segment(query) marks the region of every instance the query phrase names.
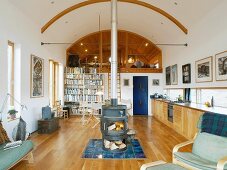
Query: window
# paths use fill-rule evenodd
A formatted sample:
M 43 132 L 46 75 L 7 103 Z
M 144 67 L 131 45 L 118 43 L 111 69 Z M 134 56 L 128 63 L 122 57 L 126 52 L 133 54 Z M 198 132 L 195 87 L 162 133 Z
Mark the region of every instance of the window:
M 8 55 L 8 93 L 12 95 L 13 97 L 14 95 L 14 59 L 15 61 L 14 56 L 14 43 L 13 43 L 10 41 L 8 41 L 8 47 L 7 51 Z M 14 101 L 11 97 L 9 100 L 10 102 L 10 106 L 13 107 L 14 107 Z
M 201 88 L 203 89 L 197 88 L 193 88 L 195 89 L 191 89 L 190 94 L 190 99 L 192 103 L 205 104 L 205 102 L 211 102 L 212 96 L 214 100 L 214 106 L 219 107 L 223 107 L 227 108 L 227 88 L 211 88 L 213 89 L 205 88 Z M 170 100 L 175 100 L 180 96 L 178 95 L 183 96 L 183 89 L 165 89 L 164 92 L 165 95 L 166 93 L 168 97 L 169 95 Z
M 214 99 L 214 106 L 221 107 L 227 107 L 227 89 L 200 89 L 200 95 L 201 95 L 199 103 L 203 104 L 208 101 L 209 102 L 211 102 L 212 96 Z
M 195 89 L 191 89 L 191 95 L 190 93 L 191 97 L 191 102 L 193 103 L 197 103 L 197 90 Z
M 57 62 L 50 60 L 49 63 L 49 93 L 50 105 L 51 107 L 55 106 L 56 101 L 61 101 L 62 103 L 63 95 L 63 66 Z
M 172 101 L 178 100 L 178 97 L 181 96 L 183 100 L 183 89 L 169 89 L 169 94 L 170 100 L 174 100 Z

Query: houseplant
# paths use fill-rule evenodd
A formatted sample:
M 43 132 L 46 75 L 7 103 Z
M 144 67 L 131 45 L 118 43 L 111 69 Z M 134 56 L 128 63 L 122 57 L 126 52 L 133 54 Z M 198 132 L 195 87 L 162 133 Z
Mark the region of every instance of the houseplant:
M 16 117 L 16 113 L 19 111 L 17 111 L 13 108 L 11 108 L 8 112 L 9 116 L 10 114 L 10 119 L 15 119 Z

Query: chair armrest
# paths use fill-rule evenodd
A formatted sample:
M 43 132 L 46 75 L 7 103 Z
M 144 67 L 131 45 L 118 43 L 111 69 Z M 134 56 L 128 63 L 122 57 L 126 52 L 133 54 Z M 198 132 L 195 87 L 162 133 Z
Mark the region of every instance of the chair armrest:
M 145 170 L 149 167 L 155 166 L 167 163 L 163 161 L 154 161 L 156 162 L 152 162 L 144 164 L 141 166 L 140 170 Z
M 224 170 L 225 163 L 226 165 L 227 163 L 227 157 L 226 157 L 222 158 L 222 159 L 218 161 L 217 168 L 217 170 Z
M 190 144 L 194 143 L 194 140 L 189 140 L 191 141 L 187 141 L 176 145 L 173 149 L 173 155 L 176 151 L 177 153 L 179 149 Z

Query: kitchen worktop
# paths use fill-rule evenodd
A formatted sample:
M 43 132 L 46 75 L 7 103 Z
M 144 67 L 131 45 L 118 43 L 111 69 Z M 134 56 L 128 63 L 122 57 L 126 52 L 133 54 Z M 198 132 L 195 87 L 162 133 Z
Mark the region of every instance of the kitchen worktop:
M 174 105 L 178 105 L 184 107 L 191 108 L 197 110 L 199 110 L 207 112 L 212 112 L 216 113 L 225 114 L 227 115 L 227 108 L 219 107 L 208 107 L 202 104 L 190 103 L 174 103 Z M 164 99 L 154 99 L 156 100 L 168 103 L 171 101 Z

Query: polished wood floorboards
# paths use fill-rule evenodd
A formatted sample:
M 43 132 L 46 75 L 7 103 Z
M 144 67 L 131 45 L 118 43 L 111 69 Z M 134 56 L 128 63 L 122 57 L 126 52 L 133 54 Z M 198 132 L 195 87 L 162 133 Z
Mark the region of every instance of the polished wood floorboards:
M 147 157 L 147 159 L 139 160 L 134 159 L 126 160 L 127 159 L 119 160 L 109 160 L 87 159 L 82 159 L 81 155 L 87 144 L 89 139 L 96 138 L 101 138 L 100 128 L 98 124 L 93 130 L 92 126 L 96 123 L 95 120 L 84 126 L 81 125 L 79 118 L 71 118 L 67 120 L 60 120 L 61 127 L 60 130 L 49 135 L 45 134 L 40 134 L 34 133 L 31 138 L 35 145 L 34 154 L 35 164 L 28 164 L 27 161 L 23 161 L 14 167 L 13 169 L 20 170 L 61 170 L 65 169 L 86 170 L 138 170 L 142 164 L 154 161 L 161 160 L 171 162 L 172 157 L 171 153 L 174 146 L 179 143 L 186 141 L 186 139 L 167 126 L 152 117 L 146 117 L 136 116 L 129 118 L 129 128 L 137 130 L 136 137 L 140 142 Z

